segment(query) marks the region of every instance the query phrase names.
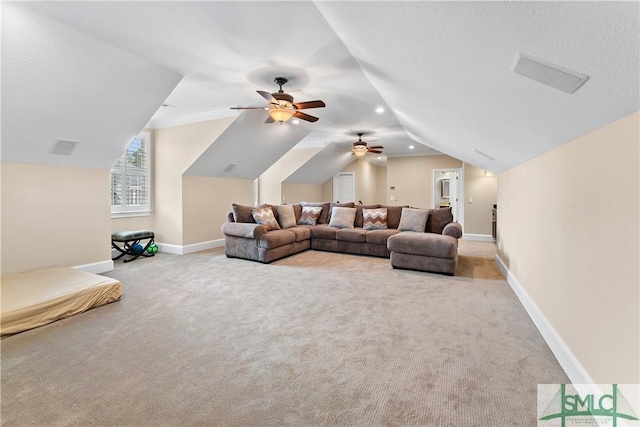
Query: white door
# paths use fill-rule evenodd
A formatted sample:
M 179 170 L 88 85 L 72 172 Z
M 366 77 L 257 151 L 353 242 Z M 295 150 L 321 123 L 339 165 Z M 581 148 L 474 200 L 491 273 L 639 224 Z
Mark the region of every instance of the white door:
M 353 173 L 342 173 L 334 176 L 334 201 L 345 202 L 354 202 L 354 177 Z

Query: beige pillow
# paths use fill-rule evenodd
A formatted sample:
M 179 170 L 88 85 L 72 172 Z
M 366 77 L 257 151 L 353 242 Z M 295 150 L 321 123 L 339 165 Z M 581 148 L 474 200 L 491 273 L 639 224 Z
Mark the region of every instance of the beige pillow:
M 280 205 L 276 206 L 277 211 L 279 223 L 282 229 L 285 229 L 293 227 L 297 225 L 295 215 L 294 209 L 292 205 Z
M 339 228 L 354 228 L 355 217 L 357 208 L 343 207 L 333 207 L 332 209 L 330 223 L 329 221 L 329 226 Z
M 266 227 L 267 231 L 276 230 L 280 230 L 281 228 L 276 220 L 271 207 L 266 207 L 262 208 L 255 208 L 251 210 L 252 215 L 254 219 L 257 224 L 262 225 Z
M 324 207 L 303 206 L 301 215 L 298 221 L 298 225 L 316 225 L 319 218 Z
M 425 228 L 429 212 L 429 211 L 424 209 L 408 208 L 403 208 L 398 229 L 398 230 L 403 231 L 425 232 Z

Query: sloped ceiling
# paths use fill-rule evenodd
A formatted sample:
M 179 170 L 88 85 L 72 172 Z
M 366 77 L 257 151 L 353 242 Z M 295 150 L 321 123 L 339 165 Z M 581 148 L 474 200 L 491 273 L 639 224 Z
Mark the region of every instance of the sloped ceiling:
M 277 90 L 271 79 L 280 74 L 292 80 L 285 88 L 299 101 L 323 99 L 328 107 L 309 112 L 321 118 L 317 123 L 284 124 L 310 131 L 298 146 L 323 146 L 328 143 L 348 141 L 356 131 L 372 131 L 390 155 L 409 155 L 408 146 L 415 142 L 498 173 L 639 109 L 639 2 L 332 2 L 28 2 L 26 6 L 138 57 L 146 65 L 149 61 L 185 77 L 165 100 L 176 107 L 159 109 L 150 122 L 158 126 L 173 119 L 220 114 L 235 105 L 262 105 L 256 90 Z M 569 95 L 510 72 L 517 51 L 589 75 L 589 80 L 576 93 Z M 109 72 L 104 91 L 118 91 L 136 71 Z M 157 98 L 150 96 L 123 115 L 148 116 L 145 103 L 159 105 Z M 266 150 L 256 138 L 253 150 Z M 85 118 L 84 106 L 73 111 Z M 386 108 L 382 115 L 372 111 L 379 106 Z M 276 125 L 254 124 L 260 130 Z M 325 157 L 325 162 L 337 162 L 335 157 Z M 87 59 L 96 59 L 89 53 L 82 53 Z M 486 153 L 492 160 L 473 150 Z
M 349 151 L 345 151 L 337 143 L 330 143 L 283 181 L 288 183 L 315 184 L 319 185 L 324 184 L 327 180 L 335 175 L 342 170 L 356 159 Z
M 180 75 L 157 64 L 125 51 L 14 3 L 4 2 L 2 8 L 2 159 L 8 161 L 84 167 L 110 168 L 181 79 Z M 58 138 L 78 142 L 71 156 L 50 153 Z
M 308 131 L 300 127 L 279 125 L 269 126 L 263 126 L 268 113 L 258 110 L 249 110 L 241 113 L 231 124 L 205 151 L 186 171 L 184 175 L 212 176 L 219 177 L 245 179 L 256 179 L 281 157 L 294 147 L 299 141 L 307 135 Z M 231 170 L 225 171 L 231 165 Z

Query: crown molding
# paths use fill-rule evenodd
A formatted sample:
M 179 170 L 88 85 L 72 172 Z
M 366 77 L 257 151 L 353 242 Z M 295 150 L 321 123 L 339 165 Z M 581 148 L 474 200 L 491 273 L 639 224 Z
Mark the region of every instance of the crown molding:
M 170 127 L 187 124 L 209 120 L 231 117 L 235 117 L 239 114 L 235 110 L 227 109 L 221 109 L 223 110 L 218 110 L 200 113 L 179 117 L 163 119 L 152 119 L 147 123 L 146 128 L 156 129 Z

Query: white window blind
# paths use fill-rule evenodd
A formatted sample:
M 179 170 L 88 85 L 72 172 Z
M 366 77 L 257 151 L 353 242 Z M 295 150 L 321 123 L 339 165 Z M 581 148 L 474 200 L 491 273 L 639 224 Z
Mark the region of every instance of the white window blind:
M 150 176 L 151 178 L 150 133 L 144 130 L 131 143 L 123 155 L 114 165 L 111 170 L 111 211 L 113 216 L 142 215 L 150 213 L 151 200 Z

